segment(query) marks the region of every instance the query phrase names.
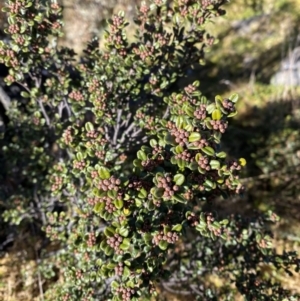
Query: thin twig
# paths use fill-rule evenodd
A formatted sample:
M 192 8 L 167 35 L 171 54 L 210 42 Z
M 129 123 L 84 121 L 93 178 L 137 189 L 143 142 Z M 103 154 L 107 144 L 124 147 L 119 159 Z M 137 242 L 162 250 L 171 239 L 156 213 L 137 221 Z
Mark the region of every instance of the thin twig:
M 122 109 L 118 109 L 117 112 L 117 119 L 116 124 L 114 128 L 113 144 L 114 145 L 118 144 L 117 143 L 117 138 L 119 133 L 120 127 L 121 118 L 123 110 Z
M 11 103 L 11 99 L 10 98 L 1 86 L 0 87 L 0 100 L 6 112 L 7 111 L 8 111 L 10 107 Z
M 168 105 L 167 108 L 162 118 L 162 119 L 166 119 L 168 117 L 170 109 Z
M 64 101 L 65 107 L 66 108 L 68 113 L 68 117 L 71 117 L 72 113 L 71 109 L 66 99 L 62 100 Z
M 43 115 L 46 121 L 46 123 L 50 128 L 51 126 L 51 122 L 49 117 L 47 113 L 41 100 L 42 99 L 37 99 L 39 105 Z

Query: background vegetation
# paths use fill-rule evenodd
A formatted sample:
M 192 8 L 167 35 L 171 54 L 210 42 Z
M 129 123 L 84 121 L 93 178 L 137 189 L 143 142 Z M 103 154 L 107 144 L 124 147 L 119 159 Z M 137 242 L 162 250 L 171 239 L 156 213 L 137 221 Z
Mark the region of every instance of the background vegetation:
M 295 68 L 300 78 L 300 57 L 295 57 L 294 50 L 300 47 L 300 0 L 236 0 L 228 4 L 226 16 L 218 19 L 211 26 L 211 32 L 217 36 L 221 43 L 212 47 L 211 52 L 206 55 L 206 65 L 191 71 L 189 78 L 182 81 L 182 85 L 200 79 L 202 92 L 208 96 L 213 96 L 215 91 L 224 96 L 237 91 L 242 97 L 238 104 L 239 113 L 234 119 L 223 141 L 225 149 L 233 158 L 246 157 L 248 167 L 243 172 L 243 181 L 247 189 L 242 197 L 235 198 L 226 208 L 220 203 L 219 210 L 232 213 L 251 214 L 253 210 L 262 211 L 273 210 L 281 217 L 281 221 L 275 230 L 276 247 L 280 253 L 284 249 L 300 251 L 300 187 L 300 133 L 299 129 L 300 121 L 299 101 L 300 97 L 300 85 L 279 84 L 275 73 L 283 69 L 284 64 L 288 59 L 291 68 L 285 69 L 284 78 L 293 77 Z M 23 233 L 7 235 L 7 226 L 2 218 L 0 222 L 4 230 L 1 234 L 0 283 L 0 300 L 41 300 L 38 282 L 42 280 L 44 291 L 51 284 L 44 279 L 38 280 L 36 251 L 40 243 L 38 234 L 25 228 Z M 72 46 L 79 53 L 92 35 L 102 36 L 106 25 L 105 18 L 123 8 L 128 18 L 133 18 L 135 1 L 64 0 L 65 37 L 60 40 L 61 45 Z M 281 281 L 285 287 L 300 293 L 298 284 L 300 280 L 295 276 L 289 278 L 269 270 L 270 277 L 275 277 Z M 171 293 L 162 289 L 160 294 L 170 300 L 177 298 L 185 301 L 187 297 Z M 212 282 L 214 286 L 222 286 L 222 280 L 212 278 L 207 280 Z M 1 14 L 3 27 L 5 19 Z M 129 26 L 128 31 L 133 30 L 133 26 Z M 3 186 L 12 184 L 2 182 Z M 58 276 L 55 282 L 62 280 Z

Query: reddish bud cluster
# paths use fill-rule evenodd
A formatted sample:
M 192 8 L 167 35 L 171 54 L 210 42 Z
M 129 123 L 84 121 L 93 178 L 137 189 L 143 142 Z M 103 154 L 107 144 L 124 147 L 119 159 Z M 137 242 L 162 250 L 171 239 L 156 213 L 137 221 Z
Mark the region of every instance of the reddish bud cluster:
M 203 156 L 201 157 L 200 157 L 198 162 L 197 162 L 201 168 L 207 171 L 209 171 L 211 168 L 209 164 L 209 160 L 207 156 Z
M 65 144 L 69 145 L 73 140 L 72 133 L 72 129 L 70 125 L 64 132 L 62 136 L 65 143 Z
M 194 227 L 198 225 L 199 223 L 199 217 L 197 217 L 195 213 L 192 212 L 188 215 L 187 220 L 189 221 L 190 225 Z
M 20 10 L 21 6 L 22 8 L 22 3 L 21 1 L 17 1 L 14 3 L 10 3 L 12 4 L 8 5 L 9 8 L 11 13 L 14 14 L 18 14 Z
M 103 150 L 99 151 L 96 151 L 95 153 L 96 157 L 100 159 L 100 160 L 104 160 L 105 158 L 105 154 L 107 153 Z
M 173 185 L 172 182 L 172 178 L 169 176 L 165 176 L 167 177 L 158 177 L 158 182 L 157 187 L 160 188 L 164 188 L 164 192 L 163 197 L 167 199 L 170 199 L 175 193 L 175 192 L 179 190 L 179 186 L 177 185 Z
M 184 88 L 184 90 L 187 94 L 191 94 L 197 89 L 192 85 L 191 84 L 189 85 L 188 86 Z
M 113 269 L 115 269 L 115 275 L 118 276 L 122 276 L 123 272 L 123 263 L 121 262 L 119 262 L 117 266 Z
M 95 244 L 96 242 L 96 236 L 94 232 L 92 232 L 88 234 L 88 236 L 87 243 L 88 247 L 92 248 Z
M 105 196 L 100 199 L 100 202 L 104 202 L 105 204 L 105 209 L 108 213 L 112 213 L 117 210 L 117 209 L 113 203 L 112 201 L 113 201 L 112 199 L 107 196 Z
M 73 90 L 75 91 L 70 92 L 69 95 L 70 98 L 79 102 L 84 100 L 84 98 L 81 92 L 79 91 Z
M 191 153 L 187 150 L 184 150 L 182 153 L 178 154 L 175 155 L 175 159 L 181 159 L 186 162 L 191 162 L 195 159 L 194 158 Z
M 207 8 L 209 6 L 214 4 L 214 1 L 212 0 L 202 0 L 201 3 L 203 9 Z
M 148 45 L 146 44 L 144 48 L 144 50 L 140 50 L 139 48 L 135 48 L 133 49 L 133 53 L 134 53 L 140 57 L 142 61 L 143 61 L 147 58 L 153 55 L 154 51 L 154 46 L 152 45 Z
M 154 236 L 152 241 L 155 245 L 159 245 L 160 241 L 165 241 L 171 244 L 173 244 L 177 242 L 179 238 L 179 236 L 177 232 L 175 232 L 169 231 L 168 233 L 164 234 L 163 231 L 160 231 L 159 233 Z
M 8 32 L 12 34 L 16 34 L 18 33 L 20 29 L 18 25 L 16 24 L 11 24 L 8 28 Z
M 183 195 L 185 199 L 189 201 L 193 199 L 194 195 L 193 197 L 193 193 L 191 189 L 188 189 Z
M 112 175 L 109 179 L 99 180 L 98 184 L 98 188 L 101 190 L 106 191 L 111 190 L 118 191 L 119 189 L 119 185 L 121 184 L 121 180 L 116 178 L 113 176 Z
M 205 119 L 207 115 L 206 114 L 206 106 L 202 104 L 201 104 L 199 108 L 198 108 L 194 111 L 194 115 L 197 119 L 202 120 L 204 120 Z
M 117 293 L 121 296 L 122 300 L 123 301 L 130 301 L 132 296 L 135 292 L 134 289 L 121 287 L 118 287 L 116 290 Z
M 137 176 L 131 176 L 129 179 L 128 189 L 129 188 L 139 191 L 142 188 L 146 189 L 148 191 L 150 190 L 152 186 L 151 182 L 144 180 L 139 179 Z
M 89 131 L 86 133 L 86 135 L 88 138 L 96 139 L 99 135 L 99 133 L 97 131 L 93 130 Z
M 73 162 L 73 168 L 76 169 L 83 170 L 85 168 L 86 164 L 84 160 L 79 161 L 75 160 Z
M 222 104 L 224 108 L 225 108 L 227 112 L 233 112 L 235 111 L 235 107 L 233 102 L 228 99 L 225 99 Z
M 192 144 L 195 146 L 200 147 L 198 148 L 203 148 L 207 146 L 209 146 L 209 144 L 207 140 L 203 138 L 204 139 L 202 139 L 198 141 L 193 142 Z
M 147 160 L 143 160 L 141 163 L 141 164 L 147 172 L 148 171 L 152 171 L 158 164 L 157 160 L 149 159 L 145 159 Z
M 120 235 L 116 233 L 113 237 L 109 237 L 107 240 L 107 244 L 112 248 L 115 250 L 116 254 L 121 255 L 124 253 L 123 250 L 120 249 L 120 245 L 122 244 L 123 239 Z
M 236 161 L 232 161 L 228 163 L 228 168 L 232 171 L 237 170 L 241 170 L 242 166 Z
M 63 183 L 63 178 L 58 176 L 54 176 L 52 179 L 53 182 L 54 180 L 54 182 L 51 187 L 51 190 L 54 191 L 59 190 Z
M 235 187 L 232 183 L 232 179 L 226 179 L 225 182 L 225 184 L 229 189 L 230 190 L 234 191 L 236 194 L 240 194 L 244 189 L 244 186 L 240 183 L 236 186 Z M 240 178 L 237 176 L 236 176 L 233 178 L 237 180 Z
M 211 120 L 210 123 L 213 127 L 213 129 L 222 132 L 220 133 L 224 133 L 227 128 L 227 126 L 228 126 L 226 121 L 220 120 Z

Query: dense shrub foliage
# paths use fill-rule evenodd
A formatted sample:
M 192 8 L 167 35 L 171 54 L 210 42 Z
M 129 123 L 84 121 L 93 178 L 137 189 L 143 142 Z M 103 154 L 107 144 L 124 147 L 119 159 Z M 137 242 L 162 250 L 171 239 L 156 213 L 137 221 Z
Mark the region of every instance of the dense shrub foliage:
M 45 298 L 57 300 L 139 300 L 155 296 L 159 281 L 166 288 L 192 292 L 200 300 L 233 300 L 236 290 L 250 300 L 298 300 L 293 295 L 264 274 L 263 265 L 272 265 L 277 269 L 290 273 L 289 268 L 299 271 L 300 263 L 294 253 L 275 254 L 267 223 L 277 221 L 278 217 L 271 212 L 264 216 L 255 215 L 246 219 L 240 216 L 227 216 L 214 210 L 214 200 L 222 198 L 228 203 L 232 196 L 244 191 L 237 172 L 246 164 L 245 159 L 232 160 L 221 149 L 220 140 L 228 125 L 228 119 L 236 114 L 235 104 L 238 99 L 236 93 L 224 99 L 218 95 L 211 101 L 201 94 L 198 81 L 181 88 L 177 83 L 197 62 L 203 63 L 205 50 L 215 42 L 214 38 L 205 32 L 205 26 L 213 18 L 224 14 L 222 7 L 227 0 L 176 0 L 171 6 L 162 0 L 140 4 L 135 22 L 138 28 L 133 44 L 128 42 L 125 29 L 128 24 L 122 12 L 109 19 L 109 29 L 105 37 L 105 50 L 100 52 L 96 38 L 89 43 L 79 63 L 75 61 L 73 49 L 57 48 L 57 38 L 62 34 L 61 9 L 55 1 L 8 1 L 4 9 L 7 13 L 9 42 L 1 42 L 0 59 L 10 70 L 5 83 L 18 85 L 21 89 L 6 113 L 10 117 L 2 138 L 3 178 L 10 184 L 3 186 L 6 221 L 19 225 L 33 225 L 44 230 L 47 236 L 58 246 L 51 258 L 46 255 L 41 266 L 47 278 L 57 269 L 64 275 L 64 283 L 58 283 L 48 290 Z M 224 286 L 218 290 L 205 279 L 212 273 L 224 279 Z

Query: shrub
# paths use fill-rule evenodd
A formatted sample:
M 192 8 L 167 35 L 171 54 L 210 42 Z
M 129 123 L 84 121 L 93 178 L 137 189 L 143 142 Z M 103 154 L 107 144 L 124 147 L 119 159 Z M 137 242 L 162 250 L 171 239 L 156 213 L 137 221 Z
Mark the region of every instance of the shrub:
M 279 270 L 299 269 L 299 261 L 294 253 L 275 254 L 266 222 L 278 220 L 272 211 L 266 215 L 247 218 L 232 215 L 227 217 L 214 211 L 214 200 L 221 197 L 226 199 L 243 191 L 237 172 L 246 164 L 244 159 L 229 160 L 220 147 L 220 140 L 228 125 L 227 119 L 235 115 L 236 93 L 224 99 L 217 95 L 213 102 L 200 93 L 198 81 L 181 88 L 177 83 L 197 62 L 203 62 L 205 50 L 214 43 L 214 38 L 205 32 L 205 26 L 213 17 L 223 15 L 225 0 L 175 1 L 170 5 L 161 0 L 141 4 L 135 21 L 138 27 L 134 43 L 128 43 L 125 30 L 127 23 L 122 12 L 109 19 L 109 30 L 105 36 L 105 51 L 99 51 L 97 38 L 90 42 L 79 62 L 75 62 L 75 53 L 70 49 L 57 47 L 57 39 L 62 33 L 61 9 L 55 1 L 7 1 L 8 26 L 6 32 L 11 40 L 7 43 L 1 42 L 0 59 L 9 69 L 6 84 L 17 83 L 22 89 L 7 111 L 9 119 L 2 141 L 4 162 L 3 177 L 12 184 L 5 188 L 5 219 L 23 227 L 27 225 L 42 228 L 52 241 L 60 241 L 54 259 L 45 254 L 43 267 L 46 277 L 51 275 L 52 263 L 63 273 L 64 282 L 55 284 L 46 294 L 47 299 L 62 300 L 137 300 L 155 295 L 158 281 L 166 288 L 181 285 L 202 300 L 232 300 L 237 290 L 250 300 L 294 300 L 291 293 L 266 276 L 261 267 L 270 263 Z M 210 285 L 206 276 L 211 274 L 224 278 L 224 286 L 219 290 Z M 235 287 L 229 284 L 226 278 L 234 283 Z

